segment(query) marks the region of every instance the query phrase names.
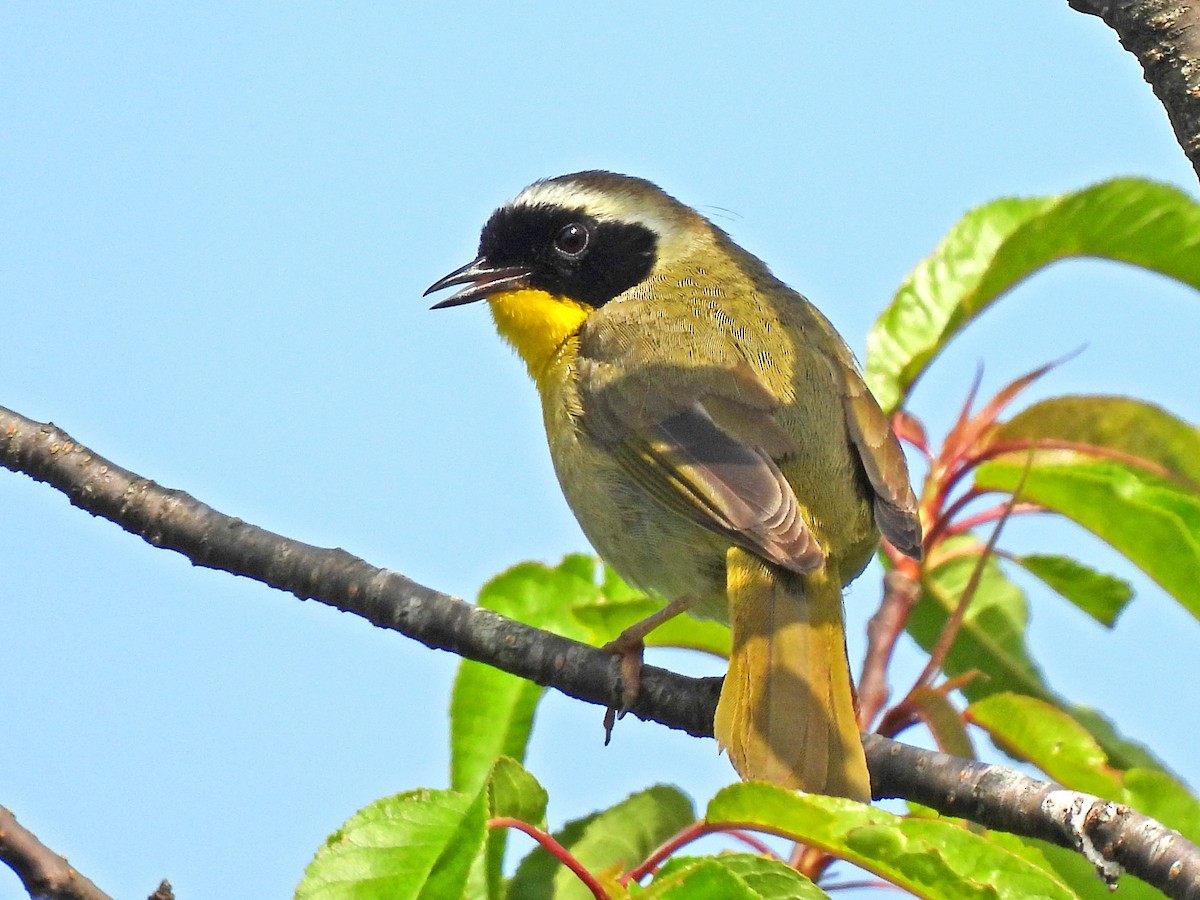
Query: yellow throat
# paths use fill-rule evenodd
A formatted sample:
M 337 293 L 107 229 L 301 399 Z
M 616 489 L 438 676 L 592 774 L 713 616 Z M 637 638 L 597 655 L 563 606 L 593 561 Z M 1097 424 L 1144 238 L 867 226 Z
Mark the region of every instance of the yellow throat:
M 577 333 L 593 309 L 568 298 L 533 289 L 523 289 L 495 294 L 488 300 L 498 332 L 514 348 L 525 363 L 533 380 L 540 384 L 548 366 L 564 342 Z

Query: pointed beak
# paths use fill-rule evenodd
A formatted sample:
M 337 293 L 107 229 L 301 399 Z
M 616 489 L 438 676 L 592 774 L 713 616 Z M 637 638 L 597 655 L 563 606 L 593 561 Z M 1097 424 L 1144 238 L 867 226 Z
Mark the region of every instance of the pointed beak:
M 454 285 L 468 285 L 446 299 L 432 305 L 432 309 L 447 308 L 477 301 L 503 291 L 518 289 L 528 286 L 530 271 L 527 267 L 518 266 L 500 267 L 492 266 L 482 256 L 437 281 L 424 292 L 424 296 Z

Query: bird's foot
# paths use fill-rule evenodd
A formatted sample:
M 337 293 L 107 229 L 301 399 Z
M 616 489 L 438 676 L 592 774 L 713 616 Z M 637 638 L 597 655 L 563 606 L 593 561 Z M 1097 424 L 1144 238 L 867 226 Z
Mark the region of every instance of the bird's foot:
M 641 675 L 645 645 L 641 634 L 630 632 L 634 629 L 629 629 L 613 640 L 604 645 L 603 649 L 617 656 L 620 668 L 621 684 L 621 691 L 618 704 L 607 709 L 604 719 L 605 735 L 605 746 L 610 742 L 613 727 L 616 721 L 621 718 L 632 708 L 640 693 Z

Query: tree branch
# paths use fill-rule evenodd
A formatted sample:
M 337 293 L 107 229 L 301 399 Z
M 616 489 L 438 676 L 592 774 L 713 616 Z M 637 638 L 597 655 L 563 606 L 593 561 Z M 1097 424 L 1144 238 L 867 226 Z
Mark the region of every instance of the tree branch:
M 1077 11 L 1099 17 L 1116 32 L 1123 47 L 1136 56 L 1143 69 L 1145 78 L 1166 110 L 1177 139 L 1200 178 L 1200 5 L 1192 0 L 1068 0 L 1069 5 Z
M 182 492 L 161 487 L 93 453 L 53 425 L 34 422 L 0 406 L 0 465 L 56 487 L 81 509 L 110 520 L 158 547 L 175 550 L 198 565 L 224 570 L 360 616 L 378 626 L 395 630 L 431 646 L 482 662 L 585 701 L 607 707 L 617 701 L 621 685 L 617 659 L 605 651 L 530 627 L 419 585 L 398 573 L 374 567 L 341 549 L 324 549 L 297 542 L 222 514 Z M 966 817 L 983 825 L 1081 850 L 1096 864 L 1110 860 L 1175 898 L 1200 898 L 1200 849 L 1173 831 L 1126 807 L 1028 778 L 1008 768 L 975 763 L 868 734 L 864 737 L 874 796 L 909 798 L 948 815 Z M 709 737 L 721 679 L 693 679 L 647 665 L 642 674 L 641 691 L 631 713 L 702 738 Z
M 1200 899 L 1200 849 L 1177 833 L 1130 807 L 1033 779 L 1005 766 L 984 764 L 910 746 L 874 735 L 863 735 L 875 798 L 899 797 L 927 805 L 946 815 L 968 819 L 994 829 L 1039 839 L 1081 852 L 1097 869 L 1098 875 L 1114 886 L 1122 868 L 1171 897 L 1186 900 Z
M 13 813 L 4 807 L 0 807 L 0 859 L 15 872 L 31 897 L 46 898 L 53 900 L 111 900 L 110 896 L 98 888 L 94 883 L 70 866 L 67 860 L 44 845 L 35 835 L 19 824 Z

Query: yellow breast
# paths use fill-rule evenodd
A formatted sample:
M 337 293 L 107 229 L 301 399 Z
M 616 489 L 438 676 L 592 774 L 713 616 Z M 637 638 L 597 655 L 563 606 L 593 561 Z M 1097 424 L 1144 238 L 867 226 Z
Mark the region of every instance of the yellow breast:
M 514 348 L 525 363 L 533 380 L 540 385 L 548 365 L 564 342 L 578 332 L 593 309 L 578 302 L 540 290 L 524 289 L 496 294 L 488 299 L 498 332 Z

